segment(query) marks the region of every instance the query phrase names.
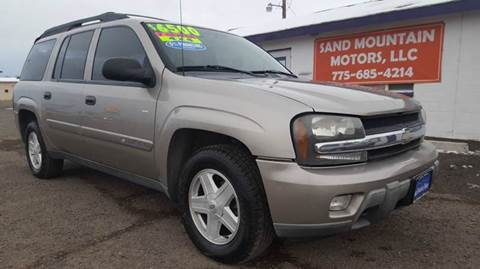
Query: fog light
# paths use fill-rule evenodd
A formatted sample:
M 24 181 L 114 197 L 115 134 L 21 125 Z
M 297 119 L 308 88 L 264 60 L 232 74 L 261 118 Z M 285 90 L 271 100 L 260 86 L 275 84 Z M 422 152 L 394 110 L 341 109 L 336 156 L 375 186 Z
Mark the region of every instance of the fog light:
M 349 205 L 351 201 L 352 197 L 352 195 L 341 195 L 333 198 L 331 201 L 329 209 L 331 211 L 338 211 L 345 210 Z
M 345 164 L 356 163 L 365 162 L 367 159 L 367 152 L 363 151 L 361 152 L 342 153 L 328 154 L 318 154 L 317 153 L 316 158 L 321 161 L 323 165 L 332 165 Z
M 317 158 L 320 159 L 332 160 L 349 161 L 364 161 L 366 158 L 367 157 L 366 152 L 354 152 L 350 153 L 346 153 L 332 154 L 317 155 Z

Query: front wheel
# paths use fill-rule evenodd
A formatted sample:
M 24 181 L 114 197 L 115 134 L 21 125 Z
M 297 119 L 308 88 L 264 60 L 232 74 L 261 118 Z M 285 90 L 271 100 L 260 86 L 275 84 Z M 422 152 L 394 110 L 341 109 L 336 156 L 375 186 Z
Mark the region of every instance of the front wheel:
M 271 243 L 274 236 L 272 224 L 259 173 L 254 161 L 250 155 L 241 148 L 229 145 L 217 145 L 203 148 L 194 153 L 183 169 L 179 186 L 180 203 L 184 213 L 183 220 L 187 233 L 200 251 L 210 257 L 225 263 L 238 263 L 250 260 L 260 255 Z

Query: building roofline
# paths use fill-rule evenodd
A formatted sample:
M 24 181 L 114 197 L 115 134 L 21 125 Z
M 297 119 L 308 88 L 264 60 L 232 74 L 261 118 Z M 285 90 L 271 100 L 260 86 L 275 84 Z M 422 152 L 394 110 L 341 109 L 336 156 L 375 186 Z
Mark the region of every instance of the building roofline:
M 480 1 L 476 0 L 459 0 L 446 3 L 402 10 L 392 11 L 355 18 L 298 27 L 288 29 L 265 33 L 244 36 L 251 41 L 257 42 L 295 37 L 337 31 L 337 30 L 354 28 L 368 26 L 376 24 L 383 24 L 401 21 L 405 20 L 423 18 L 468 11 L 479 10 L 480 8 Z
M 14 83 L 20 81 L 16 78 L 10 77 L 0 77 L 0 83 Z

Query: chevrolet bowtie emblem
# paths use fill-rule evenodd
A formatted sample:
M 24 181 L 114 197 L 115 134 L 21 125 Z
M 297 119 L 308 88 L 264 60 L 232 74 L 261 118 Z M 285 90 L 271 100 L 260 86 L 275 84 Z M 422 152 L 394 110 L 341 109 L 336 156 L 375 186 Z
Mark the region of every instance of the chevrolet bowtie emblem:
M 403 144 L 406 144 L 417 138 L 417 135 L 413 130 L 405 128 L 403 129 L 403 133 L 401 139 L 401 140 Z

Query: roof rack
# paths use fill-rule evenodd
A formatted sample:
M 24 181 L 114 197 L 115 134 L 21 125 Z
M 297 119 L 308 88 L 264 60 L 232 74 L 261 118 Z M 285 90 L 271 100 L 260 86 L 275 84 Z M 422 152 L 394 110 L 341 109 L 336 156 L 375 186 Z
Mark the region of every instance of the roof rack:
M 78 20 L 74 21 L 54 27 L 47 30 L 40 36 L 34 41 L 36 42 L 40 39 L 53 35 L 68 31 L 82 26 L 85 24 L 95 22 L 97 21 L 102 22 L 106 22 L 129 18 L 127 14 L 116 13 L 112 12 L 108 12 L 99 15 Z
M 54 27 L 47 30 L 40 36 L 34 41 L 36 42 L 41 39 L 46 37 L 64 32 L 66 32 L 75 28 L 81 27 L 87 24 L 97 22 L 108 22 L 117 20 L 124 19 L 131 17 L 138 17 L 158 20 L 165 21 L 164 19 L 154 17 L 132 14 L 127 14 L 111 12 L 107 12 L 102 14 L 95 16 L 82 19 L 74 21 Z
M 167 20 L 164 19 L 150 16 L 139 15 L 135 14 L 131 14 L 125 13 L 127 14 L 123 14 L 126 15 L 130 17 L 136 17 L 145 18 L 158 20 L 165 21 Z

